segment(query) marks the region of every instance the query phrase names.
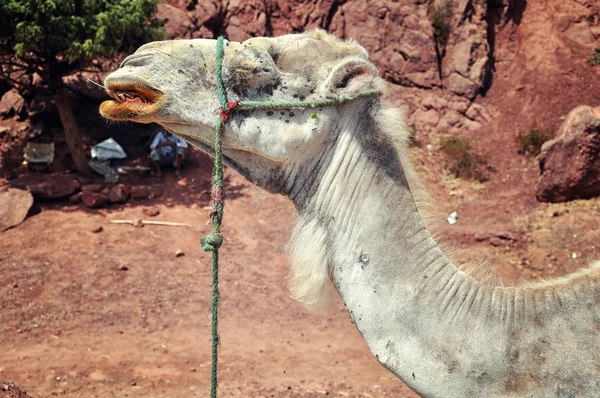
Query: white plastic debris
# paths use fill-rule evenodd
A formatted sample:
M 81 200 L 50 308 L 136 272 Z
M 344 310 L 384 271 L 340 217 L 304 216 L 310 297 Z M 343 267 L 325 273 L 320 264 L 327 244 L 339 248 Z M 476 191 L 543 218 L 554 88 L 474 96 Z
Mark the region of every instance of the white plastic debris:
M 95 158 L 103 160 L 112 159 L 123 159 L 128 158 L 122 147 L 112 138 L 108 138 L 92 147 L 91 152 L 92 158 Z
M 456 223 L 457 221 L 457 213 L 458 212 L 454 211 L 447 217 L 447 222 L 452 225 Z

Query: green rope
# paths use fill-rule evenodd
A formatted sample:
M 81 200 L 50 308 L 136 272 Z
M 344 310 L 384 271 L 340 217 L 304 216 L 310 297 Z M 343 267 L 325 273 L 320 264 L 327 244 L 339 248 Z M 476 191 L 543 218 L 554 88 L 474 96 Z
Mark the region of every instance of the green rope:
M 268 101 L 240 101 L 235 110 L 254 110 L 277 109 L 286 109 L 313 108 L 337 105 L 346 103 L 350 101 L 362 98 L 381 95 L 381 91 L 377 90 L 366 90 L 356 94 L 351 97 L 341 97 L 325 99 L 321 99 L 306 101 L 282 101 L 278 102 Z
M 220 293 L 218 287 L 218 250 L 222 243 L 223 239 L 221 232 L 221 226 L 223 211 L 223 170 L 221 144 L 221 138 L 225 125 L 225 120 L 219 120 L 216 127 L 215 140 L 215 149 L 214 166 L 212 178 L 212 194 L 213 210 L 211 214 L 212 222 L 212 232 L 207 236 L 200 240 L 204 250 L 212 252 L 212 318 L 211 329 L 212 341 L 211 354 L 212 358 L 211 375 L 211 383 L 210 398 L 216 398 L 218 381 L 217 377 L 218 355 L 219 336 L 218 331 L 218 309 Z M 222 78 L 222 66 L 224 49 L 223 46 L 223 38 L 221 35 L 217 42 L 216 69 L 217 83 L 221 106 L 221 109 L 227 109 L 227 98 L 225 89 Z
M 207 252 L 212 252 L 212 321 L 211 325 L 212 345 L 211 353 L 212 357 L 210 398 L 216 398 L 218 381 L 217 376 L 219 336 L 218 331 L 218 309 L 220 293 L 218 287 L 218 250 L 223 242 L 223 236 L 221 232 L 221 225 L 223 214 L 223 164 L 221 144 L 221 139 L 229 116 L 234 109 L 247 110 L 305 108 L 312 108 L 336 105 L 346 103 L 353 100 L 367 97 L 381 95 L 381 91 L 373 90 L 368 90 L 358 93 L 351 97 L 343 97 L 306 101 L 283 101 L 279 102 L 263 101 L 242 101 L 228 102 L 225 86 L 222 77 L 222 67 L 224 55 L 224 39 L 221 35 L 217 40 L 216 61 L 216 79 L 220 105 L 220 116 L 215 129 L 215 143 L 214 166 L 212 177 L 212 202 L 213 208 L 211 212 L 212 232 L 201 239 L 202 248 Z

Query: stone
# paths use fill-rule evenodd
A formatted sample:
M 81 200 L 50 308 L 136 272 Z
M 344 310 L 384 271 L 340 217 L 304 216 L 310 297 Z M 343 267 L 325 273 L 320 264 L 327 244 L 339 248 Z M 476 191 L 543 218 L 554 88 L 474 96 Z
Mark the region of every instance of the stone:
M 22 115 L 25 110 L 25 101 L 16 89 L 11 89 L 3 95 L 0 99 L 0 115 L 2 116 L 9 117 L 15 115 Z
M 458 216 L 456 211 L 451 212 L 447 218 L 447 220 L 448 224 L 453 225 L 457 223 Z
M 5 382 L 0 380 L 0 398 L 30 398 L 32 397 L 25 392 L 27 391 L 22 390 L 13 383 Z
M 464 98 L 458 97 L 451 102 L 450 102 L 448 107 L 462 114 L 465 114 L 472 102 Z
M 485 57 L 480 58 L 471 66 L 469 74 L 469 79 L 474 82 L 479 82 L 483 83 L 484 78 L 488 71 L 489 65 L 490 67 L 488 56 L 483 56 Z
M 455 126 L 459 123 L 461 122 L 461 117 L 456 111 L 452 110 L 447 110 L 443 115 L 439 121 L 439 125 L 446 124 L 449 126 Z
M 423 125 L 428 125 L 432 126 L 436 125 L 439 121 L 440 117 L 437 111 L 433 109 L 425 110 L 419 109 L 414 112 L 412 116 L 412 120 L 415 126 L 420 127 Z
M 480 86 L 469 79 L 464 77 L 457 73 L 452 73 L 448 80 L 448 88 L 454 93 L 459 95 L 464 96 L 469 99 L 473 99 L 476 95 Z
M 100 184 L 86 184 L 88 185 L 83 185 L 81 189 L 83 191 L 87 191 L 99 193 L 100 192 L 104 189 L 104 185 Z
M 185 11 L 172 5 L 163 3 L 158 5 L 157 17 L 161 19 L 166 19 L 167 21 L 164 28 L 168 35 L 172 38 L 184 38 L 190 30 L 191 24 L 191 19 Z
M 78 192 L 69 197 L 69 202 L 72 204 L 77 204 L 81 202 L 81 198 L 82 192 Z
M 88 191 L 83 191 L 81 197 L 82 201 L 85 206 L 91 208 L 100 208 L 105 206 L 110 203 L 110 198 L 106 195 L 99 193 Z
M 124 184 L 117 184 L 111 188 L 108 194 L 111 203 L 126 203 L 129 198 L 130 193 L 129 192 L 127 188 Z
M 468 118 L 474 121 L 481 121 L 488 122 L 492 119 L 489 114 L 485 108 L 481 105 L 472 103 L 465 113 Z
M 176 249 L 175 256 L 177 257 L 181 257 L 185 255 L 185 254 L 182 249 L 178 249 L 177 251 Z
M 472 45 L 471 40 L 467 39 L 467 40 L 458 42 L 454 47 L 452 53 L 452 63 L 451 65 L 452 69 L 462 75 L 468 75 L 470 67 L 471 61 L 471 49 Z
M 444 108 L 448 106 L 448 101 L 445 99 L 435 95 L 431 95 L 433 96 L 427 96 L 423 98 L 420 105 L 426 109 L 439 109 Z
M 161 188 L 159 187 L 153 187 L 150 191 L 148 197 L 150 199 L 154 199 L 158 197 L 162 196 L 163 193 Z
M 148 199 L 150 195 L 151 192 L 149 187 L 147 186 L 134 186 L 132 187 L 131 188 L 130 195 L 132 199 L 137 200 L 141 200 Z
M 11 180 L 10 185 L 16 188 L 28 190 L 36 200 L 51 200 L 60 199 L 71 196 L 80 189 L 81 185 L 75 176 L 56 174 L 49 174 L 45 175 L 27 175 Z
M 462 123 L 463 127 L 467 129 L 472 131 L 476 131 L 480 129 L 482 126 L 482 124 L 476 121 L 470 120 L 471 119 L 466 119 L 462 121 Z
M 595 44 L 595 39 L 589 24 L 587 20 L 583 19 L 579 21 L 572 24 L 567 28 L 565 32 L 565 36 L 569 39 L 581 45 L 589 46 Z
M 94 233 L 98 233 L 103 231 L 103 226 L 97 226 L 93 228 L 92 228 L 91 232 Z
M 600 196 L 600 107 L 578 106 L 570 112 L 561 126 L 556 137 L 543 145 L 539 159 L 540 174 L 536 190 L 536 196 L 539 201 L 546 202 L 563 202 L 578 199 L 585 199 Z
M 24 190 L 11 188 L 0 191 L 0 232 L 4 231 L 20 224 L 24 221 L 33 204 L 34 199 L 30 192 Z
M 160 214 L 160 212 L 159 208 L 152 206 L 154 207 L 149 207 L 145 208 L 142 210 L 145 215 L 150 217 L 154 217 Z

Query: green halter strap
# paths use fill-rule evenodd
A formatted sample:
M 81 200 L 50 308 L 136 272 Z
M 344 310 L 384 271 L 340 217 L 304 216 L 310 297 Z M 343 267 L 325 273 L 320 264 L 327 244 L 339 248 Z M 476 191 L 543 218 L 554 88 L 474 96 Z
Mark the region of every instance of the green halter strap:
M 211 326 L 212 340 L 212 350 L 211 385 L 210 398 L 217 398 L 217 372 L 219 336 L 218 331 L 218 306 L 219 302 L 218 275 L 218 250 L 222 244 L 223 238 L 221 231 L 221 225 L 223 214 L 224 197 L 223 192 L 223 165 L 221 145 L 221 139 L 228 119 L 234 110 L 255 110 L 311 108 L 330 106 L 346 103 L 353 100 L 382 95 L 381 91 L 375 90 L 366 90 L 351 97 L 343 98 L 321 99 L 306 101 L 283 101 L 279 102 L 263 101 L 238 101 L 228 102 L 226 90 L 222 76 L 222 70 L 224 54 L 224 39 L 222 35 L 217 40 L 216 63 L 216 79 L 220 104 L 220 118 L 216 125 L 214 163 L 212 178 L 212 210 L 210 214 L 212 221 L 212 232 L 201 239 L 202 248 L 207 252 L 212 252 L 212 322 Z

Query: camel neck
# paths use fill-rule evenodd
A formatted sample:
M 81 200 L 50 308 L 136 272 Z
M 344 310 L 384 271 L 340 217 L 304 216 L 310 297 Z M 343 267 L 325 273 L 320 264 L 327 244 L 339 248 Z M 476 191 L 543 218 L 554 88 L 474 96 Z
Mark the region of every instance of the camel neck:
M 484 285 L 457 268 L 440 249 L 427 230 L 415 203 L 405 173 L 388 135 L 383 134 L 374 119 L 346 112 L 343 125 L 332 135 L 336 137 L 307 170 L 294 175 L 303 177 L 290 184 L 289 194 L 300 212 L 301 239 L 292 240 L 297 248 L 291 257 L 304 257 L 311 261 L 316 258 L 325 264 L 316 279 L 314 272 L 299 273 L 309 281 L 302 293 L 311 292 L 311 285 L 329 275 L 341 297 L 354 323 L 378 361 L 418 393 L 428 397 L 591 396 L 586 392 L 597 390 L 598 371 L 592 366 L 600 361 L 600 354 L 585 347 L 595 346 L 600 316 L 597 304 L 600 300 L 600 266 L 560 279 L 526 287 L 504 287 Z M 577 362 L 564 362 L 564 358 L 577 358 Z M 565 382 L 555 382 L 563 376 Z
M 481 381 L 493 377 L 493 366 L 506 359 L 501 355 L 506 352 L 510 325 L 518 321 L 518 306 L 523 304 L 522 289 L 485 286 L 458 269 L 440 249 L 428 231 L 418 210 L 401 164 L 389 139 L 376 130 L 376 124 L 368 118 L 361 118 L 357 124 L 341 126 L 336 140 L 313 166 L 312 180 L 304 179 L 304 195 L 296 195 L 294 199 L 302 220 L 309 219 L 325 231 L 323 237 L 329 274 L 353 321 L 379 362 L 417 392 L 429 397 L 448 397 L 481 396 Z

